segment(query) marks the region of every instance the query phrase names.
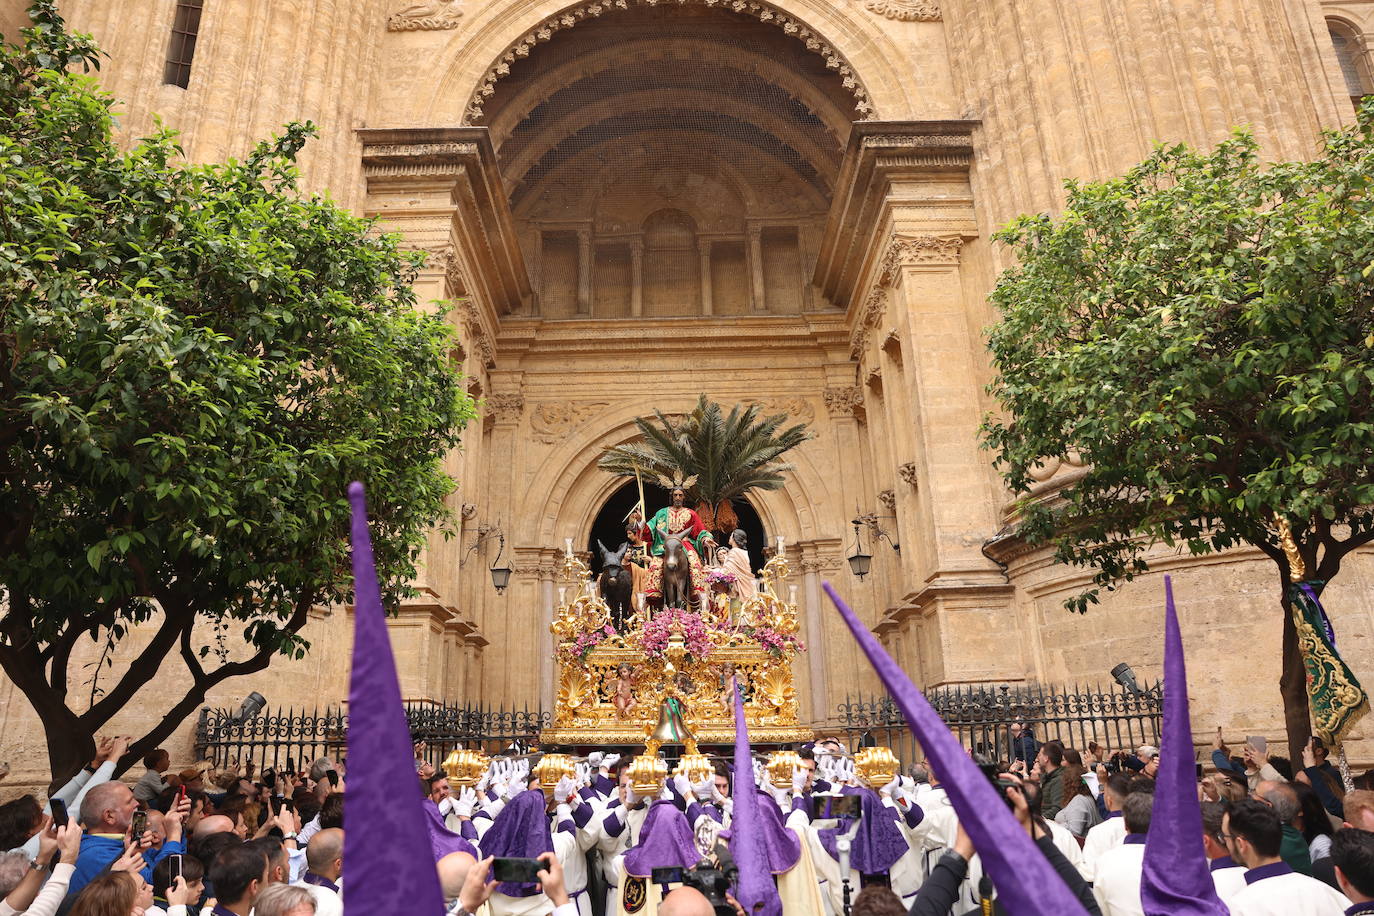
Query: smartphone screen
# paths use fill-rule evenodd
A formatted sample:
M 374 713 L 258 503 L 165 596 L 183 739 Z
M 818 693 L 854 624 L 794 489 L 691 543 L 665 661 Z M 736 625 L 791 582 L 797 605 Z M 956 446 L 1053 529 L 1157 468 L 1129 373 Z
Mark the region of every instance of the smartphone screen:
M 331 785 L 337 787 L 339 780 L 339 776 L 336 770 L 328 770 L 325 775 Z
M 170 880 L 169 885 L 175 885 L 176 880 L 182 876 L 182 855 L 178 854 L 174 854 L 168 857 L 172 860 L 170 868 Z
M 1267 753 L 1267 740 L 1262 736 L 1247 736 L 1246 743 L 1256 750 L 1262 753 Z
M 1203 763 L 1196 763 L 1196 778 L 1200 780 L 1203 778 L 1204 768 Z
M 651 882 L 655 884 L 663 885 L 675 883 L 681 883 L 683 880 L 683 868 L 679 866 L 668 866 L 666 867 L 659 867 L 651 869 Z
M 133 842 L 137 843 L 140 839 L 147 829 L 147 813 L 143 811 L 136 811 L 132 816 L 130 836 Z
M 538 883 L 538 872 L 545 867 L 539 859 L 498 857 L 493 860 L 492 867 L 494 879 L 499 882 L 526 883 Z
M 811 814 L 813 820 L 833 819 L 843 817 L 858 817 L 861 812 L 861 796 L 855 795 L 838 795 L 834 796 L 816 795 L 811 798 L 812 809 Z
M 50 803 L 53 824 L 57 827 L 65 827 L 69 821 L 69 816 L 67 806 L 63 800 L 54 798 Z

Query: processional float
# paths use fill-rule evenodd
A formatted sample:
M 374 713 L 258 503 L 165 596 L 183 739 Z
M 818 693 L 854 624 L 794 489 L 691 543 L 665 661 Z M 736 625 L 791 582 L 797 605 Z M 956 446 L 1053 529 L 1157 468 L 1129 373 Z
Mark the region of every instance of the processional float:
M 698 744 L 731 744 L 735 736 L 732 701 L 734 682 L 741 687 L 750 737 L 759 744 L 812 741 L 813 731 L 801 725 L 793 672 L 793 657 L 803 649 L 796 603 L 783 597 L 789 570 L 785 556 L 777 553 L 764 566 L 758 595 L 740 602 L 724 593 L 702 594 L 697 608 L 649 608 L 643 599 L 621 633 L 612 628 L 609 607 L 595 590 L 589 565 L 569 550 L 561 566 L 560 604 L 550 628 L 555 636 L 558 689 L 551 725 L 541 733 L 541 743 L 582 746 L 645 746 L 645 758 L 655 758 L 663 745 L 682 745 L 687 768 L 706 766 Z

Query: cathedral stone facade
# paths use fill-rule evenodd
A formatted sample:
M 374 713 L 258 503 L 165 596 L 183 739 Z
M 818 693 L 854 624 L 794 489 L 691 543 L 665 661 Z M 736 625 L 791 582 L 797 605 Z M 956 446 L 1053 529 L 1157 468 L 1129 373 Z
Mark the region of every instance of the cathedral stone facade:
M 630 440 L 636 415 L 689 410 L 700 391 L 723 403 L 752 402 L 810 423 L 816 437 L 797 450 L 789 485 L 752 501 L 770 543 L 784 536 L 809 651 L 797 665 L 803 717 L 821 725 L 847 693 L 876 684 L 819 587 L 833 579 L 920 685 L 1104 680 L 1119 660 L 1152 677 L 1160 665 L 1162 585 L 1155 574 L 1120 588 L 1084 617 L 1061 608 L 1088 577 L 1007 536 L 1011 503 L 977 438 L 991 372 L 980 332 L 996 318 L 985 299 L 1008 256 L 989 236 L 1017 214 L 1061 207 L 1064 180 L 1119 174 L 1163 140 L 1209 145 L 1247 124 L 1273 159 L 1312 155 L 1319 131 L 1353 120 L 1352 98 L 1370 91 L 1365 33 L 1374 27 L 1374 2 L 1354 0 L 626 0 L 76 0 L 62 5 L 74 28 L 93 33 L 110 57 L 99 78 L 121 101 L 120 132 L 131 140 L 151 129 L 155 115 L 180 131 L 190 160 L 239 156 L 286 121 L 312 119 L 321 130 L 302 158 L 304 182 L 428 252 L 420 300 L 452 300 L 463 370 L 482 411 L 451 458 L 458 537 L 432 540 L 414 599 L 391 624 L 407 696 L 550 707 L 555 686 L 549 621 L 558 598 L 555 570 L 566 539 L 586 548 L 594 521 L 620 484 L 594 467 L 602 447 Z M 1281 735 L 1277 682 L 1281 625 L 1275 569 L 1256 553 L 1237 551 L 1201 560 L 1160 553 L 1154 569 L 1174 573 L 1193 675 L 1195 730 Z M 322 608 L 307 626 L 313 654 L 225 688 L 217 705 L 257 688 L 273 703 L 335 703 L 346 697 L 349 610 Z M 1350 563 L 1326 600 L 1356 672 L 1373 681 L 1374 565 Z M 10 684 L 0 744 L 42 746 Z M 1046 495 L 1075 478 L 1074 465 L 1051 462 L 1039 482 Z M 0 26 L 11 37 L 22 20 L 22 0 L 2 0 Z M 857 581 L 845 560 L 859 548 L 873 557 L 871 574 Z M 497 594 L 488 573 L 499 552 L 512 583 Z M 189 757 L 189 728 L 174 749 Z

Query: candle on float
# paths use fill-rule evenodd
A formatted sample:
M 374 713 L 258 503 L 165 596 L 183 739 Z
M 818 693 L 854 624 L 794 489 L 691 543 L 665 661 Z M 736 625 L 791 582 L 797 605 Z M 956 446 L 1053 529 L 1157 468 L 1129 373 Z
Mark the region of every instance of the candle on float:
M 559 586 L 559 601 L 560 607 L 566 603 L 566 590 L 567 590 L 565 586 Z
M 784 536 L 779 535 L 777 538 L 777 548 L 780 555 L 784 552 Z
M 798 587 L 794 584 L 789 584 L 789 596 L 788 603 L 794 605 L 796 604 Z
M 571 537 L 565 538 L 565 552 L 567 557 L 570 558 L 573 556 L 572 544 L 573 542 Z

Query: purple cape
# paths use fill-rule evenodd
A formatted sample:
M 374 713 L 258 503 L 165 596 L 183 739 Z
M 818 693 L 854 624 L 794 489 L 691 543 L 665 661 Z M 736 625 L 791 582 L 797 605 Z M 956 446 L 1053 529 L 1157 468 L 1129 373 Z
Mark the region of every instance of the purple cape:
M 437 805 L 427 797 L 423 802 L 430 841 L 436 863 L 446 855 L 456 852 L 465 852 L 477 858 L 481 857 L 471 843 L 460 835 L 449 830 Z
M 498 813 L 491 826 L 482 838 L 481 846 L 484 856 L 526 858 L 536 858 L 543 853 L 553 851 L 545 796 L 540 789 L 528 789 L 515 797 Z M 526 897 L 541 893 L 538 883 L 517 884 L 505 881 L 497 886 L 497 892 L 514 897 Z
M 860 794 L 862 811 L 859 827 L 853 838 L 850 855 L 850 865 L 862 874 L 886 873 L 910 848 L 895 822 L 892 810 L 884 808 L 878 795 L 870 789 L 861 787 L 844 787 L 842 794 Z M 817 832 L 821 845 L 832 858 L 838 861 L 836 839 L 853 828 L 853 818 L 843 818 L 837 827 L 823 829 Z
M 767 857 L 770 872 L 775 875 L 788 871 L 796 865 L 801 855 L 800 838 L 787 828 L 781 812 L 771 797 L 760 789 L 758 790 L 761 833 Z
M 344 858 L 352 864 L 343 893 L 346 907 L 354 913 L 443 913 L 444 901 L 427 835 L 421 797 L 415 789 L 413 748 L 385 620 L 370 541 L 363 485 L 354 481 L 348 489 L 352 510 L 351 532 L 355 598 L 355 628 L 350 683 L 347 743 L 349 821 L 368 827 L 345 832 Z
M 693 831 L 685 816 L 671 800 L 659 800 L 652 804 L 641 829 L 639 844 L 625 853 L 624 863 L 627 874 L 638 877 L 650 877 L 654 868 L 677 866 L 688 869 L 694 866 L 703 858 L 695 847 Z
M 1229 911 L 1219 900 L 1200 838 L 1204 829 L 1196 788 L 1195 760 L 1190 721 L 1185 660 L 1170 576 L 1164 577 L 1166 599 L 1165 626 L 1163 730 L 1151 826 L 1147 834 L 1141 883 L 1141 899 L 1145 916 L 1226 916 Z
M 1051 912 L 1059 916 L 1086 916 L 1086 911 L 1016 819 L 1005 802 L 918 689 L 826 581 L 824 588 L 893 698 L 938 774 L 960 823 L 967 832 L 999 894 L 999 901 L 1010 916 L 1037 916 Z
M 729 849 L 739 870 L 734 896 L 751 916 L 782 916 L 782 905 L 769 865 L 767 850 L 764 843 L 760 799 L 753 780 L 749 741 L 741 694 L 736 683 L 734 702 L 736 733 L 734 763 L 736 778 L 732 782 L 733 816 Z

